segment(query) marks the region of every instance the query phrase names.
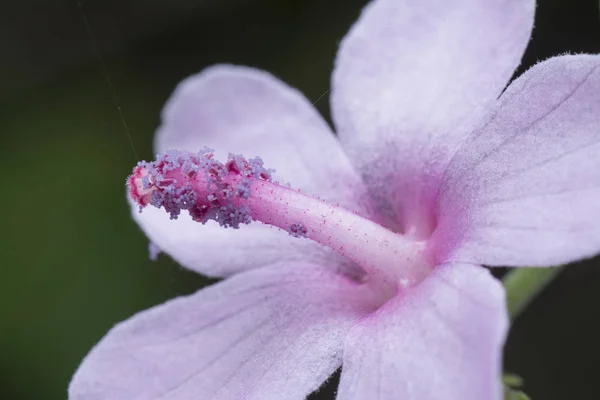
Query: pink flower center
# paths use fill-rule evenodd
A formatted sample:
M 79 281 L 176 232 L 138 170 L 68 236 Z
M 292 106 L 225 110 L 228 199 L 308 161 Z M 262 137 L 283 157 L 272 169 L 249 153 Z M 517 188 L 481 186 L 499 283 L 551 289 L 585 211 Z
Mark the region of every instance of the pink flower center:
M 310 239 L 330 248 L 360 265 L 368 275 L 370 280 L 387 295 L 393 295 L 400 289 L 418 284 L 428 275 L 433 266 L 425 241 L 419 241 L 389 230 L 375 222 L 346 209 L 306 195 L 272 181 L 271 170 L 265 169 L 260 158 L 246 159 L 241 156 L 231 155 L 225 164 L 215 160 L 211 149 L 204 149 L 196 154 L 182 151 L 170 151 L 157 157 L 156 162 L 140 162 L 128 179 L 129 194 L 142 210 L 147 205 L 164 208 L 175 220 L 184 209 L 199 223 L 205 223 L 209 220 L 217 221 L 221 226 L 237 228 L 242 224 L 258 221 L 281 228 L 294 237 Z

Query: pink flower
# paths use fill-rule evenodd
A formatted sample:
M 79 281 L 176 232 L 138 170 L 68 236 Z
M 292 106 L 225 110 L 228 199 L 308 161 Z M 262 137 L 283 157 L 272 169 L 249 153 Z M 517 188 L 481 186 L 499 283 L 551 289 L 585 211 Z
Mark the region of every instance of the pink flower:
M 508 324 L 501 285 L 480 265 L 551 266 L 594 255 L 600 250 L 600 55 L 559 56 L 536 65 L 503 90 L 521 59 L 531 32 L 535 5 L 533 0 L 376 0 L 369 5 L 341 44 L 333 75 L 331 103 L 338 138 L 302 95 L 266 73 L 245 67 L 216 66 L 184 81 L 167 105 L 156 139 L 156 150 L 180 149 L 136 168 L 130 180 L 131 196 L 139 205 L 155 204 L 170 212 L 150 207 L 133 214 L 153 243 L 185 266 L 204 274 L 228 279 L 203 290 L 140 313 L 113 328 L 87 356 L 73 378 L 69 391 L 71 400 L 304 399 L 342 365 L 338 399 L 468 400 L 501 399 L 501 352 Z M 226 165 L 215 161 L 230 151 L 263 157 L 266 166 L 276 168 L 273 180 L 259 159 L 248 160 L 235 156 Z M 224 229 L 209 218 L 241 229 Z M 296 191 L 271 181 L 291 182 Z M 195 153 L 205 145 L 216 148 Z M 177 220 L 168 219 L 186 209 Z

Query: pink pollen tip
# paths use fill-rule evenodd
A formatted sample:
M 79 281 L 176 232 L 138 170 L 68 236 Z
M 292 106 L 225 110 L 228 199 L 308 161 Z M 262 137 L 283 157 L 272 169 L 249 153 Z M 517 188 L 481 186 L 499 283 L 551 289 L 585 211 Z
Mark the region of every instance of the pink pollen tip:
M 183 210 L 187 210 L 195 221 L 204 223 L 211 219 L 219 222 L 221 226 L 238 228 L 241 223 L 248 224 L 252 219 L 246 206 L 240 200 L 249 198 L 252 182 L 256 180 L 270 181 L 273 170 L 265 169 L 261 158 L 246 159 L 242 156 L 230 154 L 227 163 L 222 163 L 214 159 L 212 149 L 205 148 L 196 153 L 174 150 L 158 155 L 154 162 L 139 162 L 127 180 L 130 195 L 133 201 L 140 206 L 140 211 L 148 205 L 165 209 L 170 215 L 171 219 L 176 219 Z
M 127 185 L 129 189 L 129 193 L 132 198 L 140 207 L 144 207 L 150 203 L 151 196 L 153 189 L 151 188 L 146 188 L 143 182 L 148 173 L 145 167 L 138 165 L 133 169 L 133 174 L 128 177 L 127 181 Z

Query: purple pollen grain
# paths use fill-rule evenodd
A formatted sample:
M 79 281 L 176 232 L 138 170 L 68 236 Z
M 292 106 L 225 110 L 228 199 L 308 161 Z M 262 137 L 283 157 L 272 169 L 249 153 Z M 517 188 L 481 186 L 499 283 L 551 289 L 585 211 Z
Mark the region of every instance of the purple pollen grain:
M 149 257 L 151 261 L 157 261 L 158 257 L 161 252 L 161 250 L 155 243 L 151 242 L 149 242 L 148 247 Z
M 308 233 L 308 229 L 307 228 L 304 224 L 300 223 L 295 223 L 290 226 L 289 231 L 288 231 L 291 236 L 298 238 L 306 238 Z

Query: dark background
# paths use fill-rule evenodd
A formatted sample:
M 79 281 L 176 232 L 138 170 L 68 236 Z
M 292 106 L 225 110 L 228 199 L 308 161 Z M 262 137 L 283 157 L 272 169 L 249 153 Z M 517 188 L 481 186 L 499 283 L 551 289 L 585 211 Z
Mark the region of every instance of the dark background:
M 316 101 L 329 87 L 329 78 L 337 45 L 366 1 L 288 0 L 86 0 L 80 9 L 76 0 L 5 2 L 0 5 L 0 167 L 2 174 L 0 204 L 0 398 L 65 400 L 67 383 L 82 358 L 112 325 L 138 311 L 175 296 L 190 293 L 207 284 L 207 280 L 183 269 L 165 255 L 154 264 L 147 259 L 147 241 L 130 217 L 124 194 L 124 180 L 136 161 L 133 148 L 143 160 L 152 158 L 151 142 L 162 105 L 178 81 L 212 63 L 225 62 L 250 65 L 269 70 Z M 524 376 L 526 392 L 535 400 L 599 399 L 600 349 L 600 267 L 598 259 L 569 267 L 513 326 L 506 350 L 506 370 Z M 567 52 L 600 53 L 600 17 L 597 0 L 540 0 L 534 33 L 521 70 L 541 59 Z M 133 149 L 113 98 L 116 93 L 130 132 Z M 335 381 L 314 398 L 333 398 Z M 104 61 L 100 61 L 86 28 L 86 18 Z M 327 95 L 316 105 L 328 116 Z M 105 69 L 114 87 L 108 85 Z

